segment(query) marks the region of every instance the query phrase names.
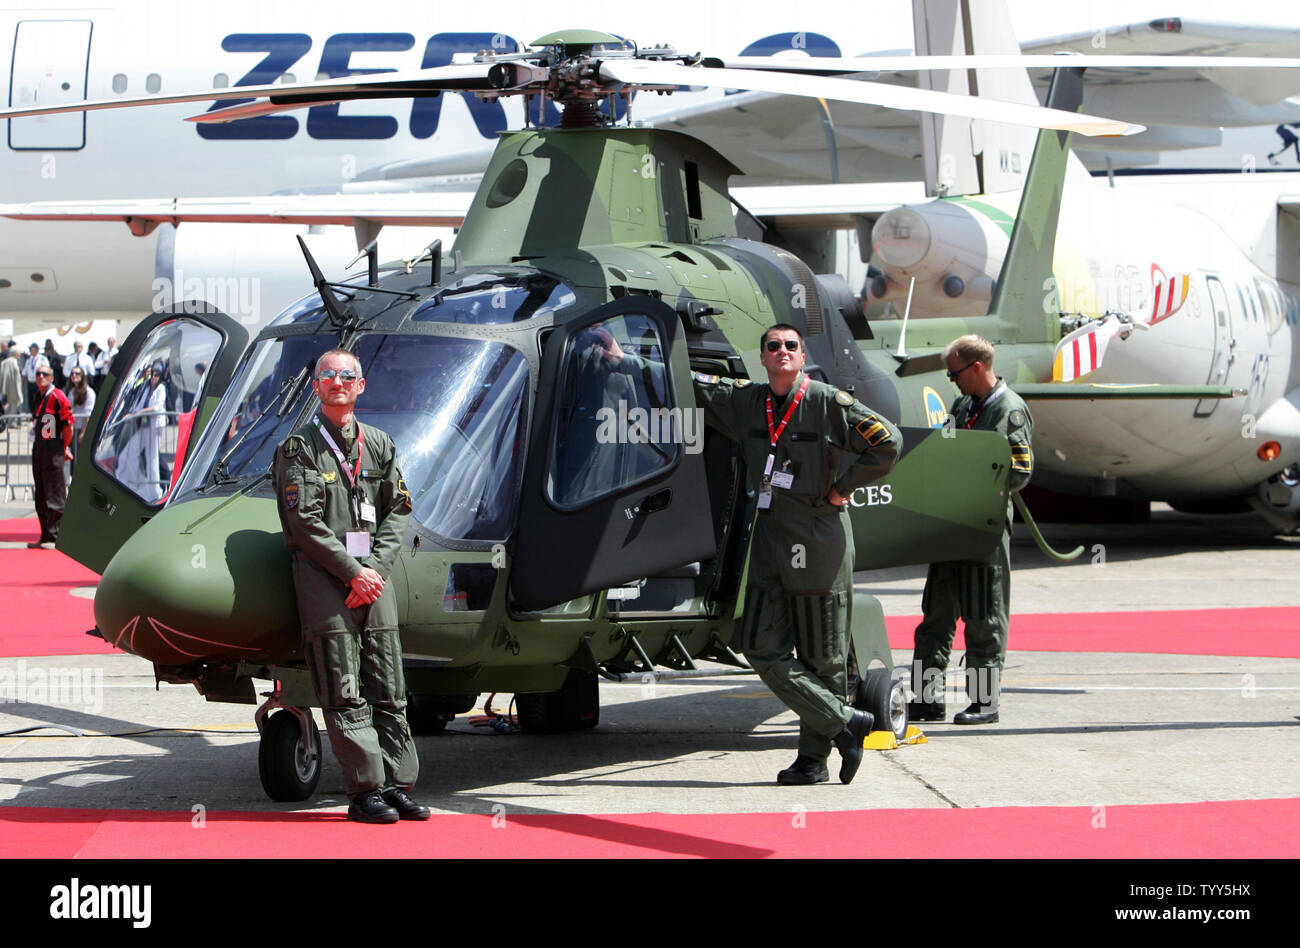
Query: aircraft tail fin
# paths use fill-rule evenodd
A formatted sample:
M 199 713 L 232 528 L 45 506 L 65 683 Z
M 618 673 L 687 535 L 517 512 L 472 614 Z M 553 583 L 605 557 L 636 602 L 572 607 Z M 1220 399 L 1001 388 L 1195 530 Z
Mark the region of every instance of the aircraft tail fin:
M 1059 298 L 1053 273 L 1053 259 L 1060 205 L 1069 159 L 1072 133 L 1045 129 L 1040 133 L 1028 171 L 1015 223 L 989 310 L 1008 330 L 1003 336 L 1020 343 L 1043 342 L 1056 343 L 1059 339 Z M 1046 103 L 1049 107 L 1077 112 L 1082 102 L 1082 68 L 1057 69 Z

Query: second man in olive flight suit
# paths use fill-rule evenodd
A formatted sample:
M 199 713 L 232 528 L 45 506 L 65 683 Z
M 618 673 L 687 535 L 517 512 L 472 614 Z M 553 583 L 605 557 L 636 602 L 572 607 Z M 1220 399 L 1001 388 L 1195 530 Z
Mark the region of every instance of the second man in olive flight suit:
M 908 706 L 911 720 L 942 721 L 947 713 L 943 694 L 944 676 L 953 644 L 957 619 L 965 619 L 968 708 L 954 716 L 954 723 L 972 725 L 998 722 L 1001 673 L 1005 659 L 1009 623 L 1011 500 L 1008 495 L 1007 513 L 1000 545 L 985 562 L 939 562 L 930 565 L 922 600 L 923 620 L 916 628 L 913 664 L 913 690 L 919 698 Z M 1019 491 L 1032 477 L 1032 418 L 1023 400 L 993 371 L 994 346 L 977 335 L 966 335 L 952 342 L 944 352 L 949 377 L 963 394 L 954 401 L 951 412 L 957 428 L 995 431 L 1007 438 L 1011 452 L 1010 490 Z
M 891 470 L 902 446 L 899 429 L 844 392 L 804 376 L 805 351 L 801 335 L 793 326 L 778 323 L 763 335 L 760 357 L 770 379 L 767 385 L 703 375 L 695 376 L 695 387 L 707 423 L 740 444 L 751 484 L 757 490 L 759 506 L 750 555 L 740 647 L 765 684 L 801 718 L 798 755 L 793 765 L 777 775 L 782 784 L 810 784 L 829 780 L 826 762 L 833 742 L 841 754 L 840 781 L 849 784 L 861 763 L 863 738 L 872 730 L 873 716 L 849 705 L 847 664 L 854 547 L 846 505 L 852 492 Z
M 287 544 L 293 552 L 293 572 L 306 656 L 334 752 L 344 772 L 350 802 L 348 819 L 371 823 L 429 819 L 430 811 L 406 795 L 418 777 L 418 759 L 405 714 L 406 700 L 396 601 L 388 579 L 409 521 L 412 506 L 397 463 L 395 445 L 385 432 L 355 420 L 353 408 L 366 383 L 354 354 L 337 348 L 319 357 L 313 386 L 322 403 L 314 422 L 298 427 L 277 449 L 274 466 L 276 495 Z

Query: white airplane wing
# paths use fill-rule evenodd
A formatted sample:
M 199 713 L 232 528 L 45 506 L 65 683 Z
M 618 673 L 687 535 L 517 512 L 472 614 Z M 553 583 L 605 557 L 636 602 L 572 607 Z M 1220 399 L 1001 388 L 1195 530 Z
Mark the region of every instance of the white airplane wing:
M 65 221 L 122 221 L 136 234 L 146 234 L 160 223 L 193 222 L 327 224 L 357 226 L 360 222 L 372 228 L 388 224 L 418 226 L 460 226 L 473 197 L 473 192 L 418 192 L 412 193 L 304 194 L 240 197 L 47 202 L 0 205 L 0 216 L 26 220 Z
M 1277 26 L 1258 26 L 1200 21 L 1175 17 L 1108 27 L 1102 30 L 1037 39 L 1021 46 L 1025 55 L 1067 51 L 1088 54 L 1144 54 L 1205 56 L 1294 57 L 1300 54 L 1300 30 Z M 1254 124 L 1222 108 L 1223 99 L 1211 95 L 1212 114 L 1205 114 L 1206 94 L 1213 87 L 1256 106 L 1267 106 L 1300 94 L 1300 76 L 1289 70 L 1272 70 L 1261 73 L 1228 69 L 1200 70 L 1121 71 L 1104 69 L 1092 70 L 1085 76 L 1085 86 L 1095 91 L 1104 86 L 1125 86 L 1125 97 L 1138 92 L 1134 86 L 1175 84 L 1175 88 L 1160 90 L 1170 106 L 1179 101 L 1201 105 L 1203 122 L 1187 124 L 1222 125 Z M 1051 77 L 1046 71 L 1030 69 L 1036 86 L 1044 88 Z M 1156 92 L 1139 93 L 1139 101 Z

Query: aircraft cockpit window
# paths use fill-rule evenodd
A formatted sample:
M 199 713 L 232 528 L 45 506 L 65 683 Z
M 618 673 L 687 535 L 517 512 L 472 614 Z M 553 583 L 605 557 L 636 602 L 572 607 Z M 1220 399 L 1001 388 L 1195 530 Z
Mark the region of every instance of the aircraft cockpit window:
M 182 490 L 197 488 L 208 482 L 219 484 L 233 482 L 249 475 L 262 475 L 270 469 L 276 447 L 291 431 L 303 398 L 310 394 L 308 382 L 317 357 L 338 343 L 337 337 L 331 333 L 278 339 L 266 339 L 254 345 L 244 357 L 207 430 L 212 433 L 203 439 L 202 453 L 196 456 L 182 483 Z
M 655 321 L 641 314 L 627 314 L 596 323 L 576 333 L 568 342 L 559 380 L 559 413 L 556 419 L 547 488 L 550 499 L 559 508 L 573 509 L 620 490 L 675 464 L 682 432 L 682 409 L 676 405 L 666 372 L 666 352 Z
M 103 423 L 93 453 L 94 465 L 151 505 L 161 506 L 169 496 L 175 480 L 175 459 L 184 456 L 197 405 L 200 404 L 206 369 L 221 348 L 222 336 L 215 329 L 183 319 L 173 319 L 158 325 L 148 337 L 124 375 Z
M 444 290 L 416 310 L 411 319 L 418 322 L 427 321 L 484 325 L 516 322 L 555 312 L 576 302 L 576 296 L 568 286 L 550 277 L 536 275 L 527 277 L 503 277 L 498 274 L 474 274 Z
M 427 336 L 373 335 L 363 338 L 359 351 L 367 386 L 357 403 L 357 418 L 386 431 L 395 441 L 403 474 L 412 497 L 414 519 L 440 537 L 463 540 L 505 540 L 513 529 L 522 464 L 523 419 L 529 380 L 527 360 L 515 347 L 483 340 Z

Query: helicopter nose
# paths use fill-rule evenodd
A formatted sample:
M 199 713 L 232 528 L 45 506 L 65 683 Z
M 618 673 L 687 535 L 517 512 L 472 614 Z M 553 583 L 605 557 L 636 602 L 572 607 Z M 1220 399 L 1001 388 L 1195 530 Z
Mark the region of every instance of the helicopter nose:
M 300 634 L 290 564 L 273 499 L 238 497 L 193 500 L 168 507 L 145 524 L 123 545 L 105 569 L 96 594 L 94 609 L 98 629 L 109 643 L 161 665 L 187 665 L 201 660 L 290 661 L 300 654 Z

